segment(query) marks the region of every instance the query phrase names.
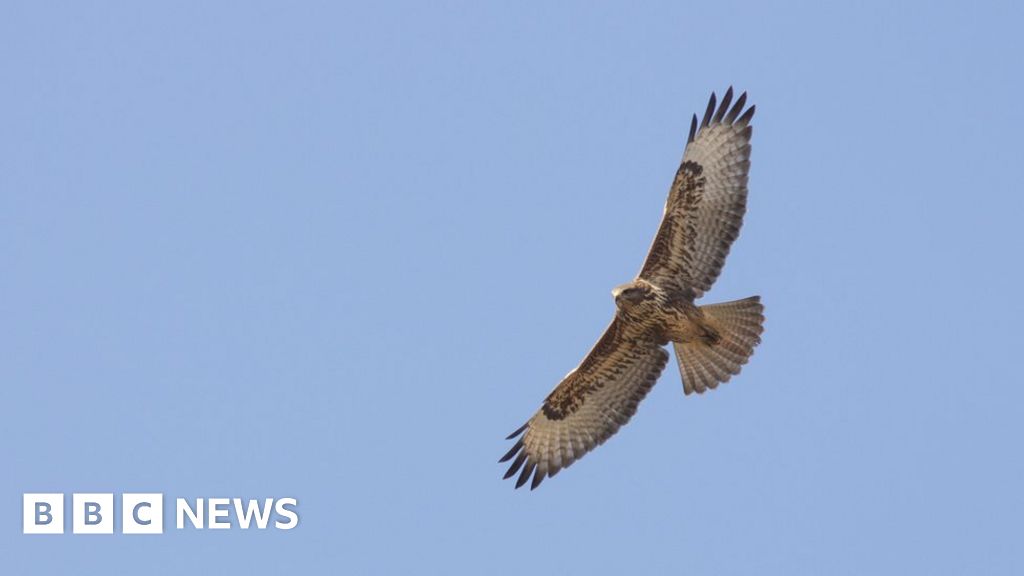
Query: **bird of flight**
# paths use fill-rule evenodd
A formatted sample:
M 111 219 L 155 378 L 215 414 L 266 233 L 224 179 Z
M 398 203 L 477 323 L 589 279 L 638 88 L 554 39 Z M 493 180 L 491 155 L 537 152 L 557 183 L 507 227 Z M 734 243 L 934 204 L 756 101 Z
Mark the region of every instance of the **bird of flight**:
M 647 257 L 637 278 L 612 290 L 617 310 L 608 328 L 579 366 L 569 373 L 545 399 L 541 408 L 507 439 L 520 438 L 499 462 L 513 460 L 504 478 L 518 474 L 516 489 L 531 480 L 531 490 L 608 439 L 627 423 L 664 369 L 670 357 L 664 347 L 672 342 L 686 394 L 706 392 L 739 373 L 759 343 L 764 318 L 759 296 L 721 304 L 697 305 L 693 302 L 713 285 L 738 234 L 745 214 L 754 105 L 746 109 L 746 92 L 734 102 L 731 86 L 717 106 L 714 92 L 700 123 L 694 114 L 683 158 L 668 195 L 662 220 Z

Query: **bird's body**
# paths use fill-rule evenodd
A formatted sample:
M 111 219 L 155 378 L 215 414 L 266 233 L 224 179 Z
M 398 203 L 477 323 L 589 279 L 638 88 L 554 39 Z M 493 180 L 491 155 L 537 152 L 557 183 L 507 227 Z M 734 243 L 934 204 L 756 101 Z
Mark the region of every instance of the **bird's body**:
M 694 304 L 692 294 L 674 289 L 664 289 L 641 278 L 613 289 L 617 308 L 616 315 L 623 320 L 629 334 L 637 338 L 650 340 L 663 346 L 670 342 L 692 342 L 697 341 L 713 343 L 717 337 L 717 333 L 705 320 L 700 308 Z
M 746 93 L 730 108 L 732 91 L 730 87 L 718 109 L 713 95 L 699 128 L 694 115 L 684 156 L 671 188 L 662 221 L 647 258 L 637 278 L 612 290 L 617 309 L 610 325 L 586 358 L 554 388 L 535 415 L 508 439 L 523 435 L 500 461 L 514 459 L 505 477 L 519 473 L 516 488 L 532 478 L 531 488 L 536 488 L 543 479 L 554 475 L 611 436 L 630 419 L 669 361 L 665 346 L 673 343 L 686 394 L 701 393 L 730 379 L 750 357 L 762 334 L 763 310 L 758 296 L 727 303 L 698 306 L 695 302 L 716 280 L 733 240 L 737 237 L 745 211 L 753 106 L 743 113 Z

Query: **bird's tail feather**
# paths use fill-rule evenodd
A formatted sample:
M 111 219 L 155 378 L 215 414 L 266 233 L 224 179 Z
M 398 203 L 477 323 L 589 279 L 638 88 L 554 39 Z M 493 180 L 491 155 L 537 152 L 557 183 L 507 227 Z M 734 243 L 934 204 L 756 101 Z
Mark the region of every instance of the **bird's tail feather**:
M 714 388 L 739 373 L 742 365 L 746 363 L 759 343 L 764 321 L 763 308 L 758 295 L 744 299 L 723 303 L 701 306 L 706 322 L 718 333 L 719 339 L 713 344 L 697 341 L 673 343 L 686 394 L 701 393 Z

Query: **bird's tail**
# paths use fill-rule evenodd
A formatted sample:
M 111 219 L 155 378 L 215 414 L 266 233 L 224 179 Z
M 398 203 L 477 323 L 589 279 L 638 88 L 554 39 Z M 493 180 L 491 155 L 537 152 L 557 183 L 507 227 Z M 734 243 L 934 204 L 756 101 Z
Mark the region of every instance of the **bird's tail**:
M 740 372 L 741 366 L 747 362 L 760 340 L 760 336 L 763 331 L 763 308 L 758 295 L 731 302 L 700 306 L 706 322 L 718 336 L 713 342 L 692 341 L 683 343 L 673 343 L 686 394 L 701 393 L 716 388 L 719 383 L 727 381 Z

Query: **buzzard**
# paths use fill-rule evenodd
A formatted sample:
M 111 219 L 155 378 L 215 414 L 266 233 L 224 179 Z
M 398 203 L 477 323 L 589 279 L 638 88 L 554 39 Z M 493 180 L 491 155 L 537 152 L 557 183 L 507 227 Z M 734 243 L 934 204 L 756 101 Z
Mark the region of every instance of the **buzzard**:
M 754 106 L 746 107 L 746 92 L 733 103 L 731 86 L 717 106 L 714 92 L 700 123 L 694 114 L 683 158 L 668 195 L 662 221 L 646 259 L 636 279 L 612 290 L 616 306 L 615 316 L 597 343 L 578 367 L 568 373 L 545 399 L 540 409 L 507 439 L 519 439 L 499 462 L 513 460 L 505 475 L 506 479 L 518 474 L 516 489 L 531 481 L 531 490 L 608 439 L 628 422 L 665 367 L 670 357 L 664 347 L 672 342 L 686 394 L 706 392 L 737 374 L 759 344 L 764 316 L 759 296 L 720 304 L 697 305 L 693 302 L 709 290 L 720 272 L 731 245 L 739 233 L 745 211 Z

